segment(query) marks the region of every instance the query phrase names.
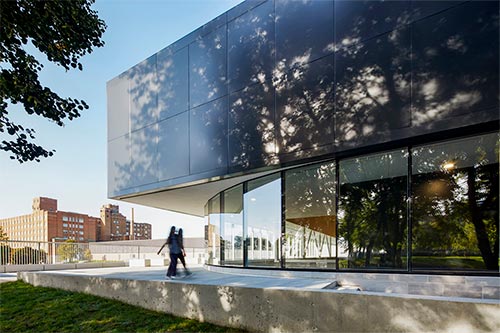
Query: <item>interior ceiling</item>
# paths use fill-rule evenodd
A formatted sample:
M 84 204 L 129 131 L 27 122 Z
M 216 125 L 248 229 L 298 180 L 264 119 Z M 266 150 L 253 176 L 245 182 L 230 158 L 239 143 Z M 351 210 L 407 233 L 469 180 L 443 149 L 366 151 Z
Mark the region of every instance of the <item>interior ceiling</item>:
M 262 172 L 230 178 L 179 188 L 162 190 L 157 192 L 135 195 L 135 196 L 116 198 L 117 199 L 136 204 L 183 213 L 200 217 L 204 216 L 204 206 L 208 200 L 220 192 L 228 188 L 248 180 L 278 171 L 276 170 Z

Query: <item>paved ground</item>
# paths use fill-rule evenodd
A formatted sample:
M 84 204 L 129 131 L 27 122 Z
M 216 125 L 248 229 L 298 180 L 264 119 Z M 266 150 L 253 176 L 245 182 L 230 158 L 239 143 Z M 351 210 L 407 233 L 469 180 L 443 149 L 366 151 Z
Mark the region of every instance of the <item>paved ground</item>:
M 279 277 L 253 276 L 222 273 L 208 271 L 200 267 L 192 268 L 193 273 L 190 277 L 173 280 L 167 280 L 173 283 L 184 283 L 214 285 L 240 286 L 245 287 L 264 288 L 321 289 L 332 283 L 334 280 L 318 279 L 292 278 Z M 109 268 L 89 269 L 46 271 L 46 273 L 81 276 L 99 276 L 111 278 L 141 280 L 166 281 L 165 275 L 166 271 L 166 267 L 120 267 L 118 268 Z M 0 280 L 5 279 L 16 280 L 16 273 L 9 273 L 8 277 L 6 272 L 0 275 Z M 182 268 L 179 274 L 181 274 Z
M 9 281 L 13 281 L 17 280 L 17 273 L 0 273 L 0 283 L 9 282 Z

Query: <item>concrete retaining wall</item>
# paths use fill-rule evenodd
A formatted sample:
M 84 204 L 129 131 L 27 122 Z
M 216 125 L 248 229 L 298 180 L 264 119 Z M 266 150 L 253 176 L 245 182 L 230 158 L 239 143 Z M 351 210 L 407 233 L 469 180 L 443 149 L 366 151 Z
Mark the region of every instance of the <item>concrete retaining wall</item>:
M 124 267 L 128 265 L 128 263 L 120 261 L 121 262 L 100 262 L 78 263 L 54 264 L 39 264 L 17 265 L 0 265 L 0 273 L 5 273 L 25 271 L 40 271 L 61 270 L 80 269 L 95 268 L 118 267 Z
M 418 295 L 453 297 L 459 297 L 500 300 L 500 277 L 496 276 L 467 276 L 412 274 L 365 273 L 357 273 L 304 271 L 265 270 L 253 269 L 233 268 L 213 266 L 207 266 L 207 270 L 228 274 L 236 274 L 262 276 L 291 277 L 297 278 L 328 279 L 336 281 L 341 285 L 359 286 L 364 291 Z
M 116 279 L 99 277 L 52 274 L 48 272 L 19 272 L 18 277 L 24 281 L 36 286 L 53 287 L 96 295 L 118 300 L 149 309 L 226 326 L 237 327 L 259 332 L 372 332 L 376 331 L 415 332 L 431 331 L 440 332 L 500 332 L 500 306 L 498 301 L 385 294 L 369 292 L 322 290 L 266 289 L 240 287 L 191 284 L 181 281 L 151 281 Z

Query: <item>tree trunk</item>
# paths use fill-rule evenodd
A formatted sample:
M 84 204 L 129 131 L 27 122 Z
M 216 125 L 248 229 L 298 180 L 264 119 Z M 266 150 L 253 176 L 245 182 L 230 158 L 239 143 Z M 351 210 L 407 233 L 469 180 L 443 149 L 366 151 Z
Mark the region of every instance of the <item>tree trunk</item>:
M 494 270 L 498 271 L 498 257 L 492 252 L 485 225 L 483 219 L 483 214 L 477 205 L 476 194 L 476 174 L 475 170 L 472 166 L 467 172 L 468 195 L 469 207 L 472 222 L 475 228 L 476 235 L 480 252 L 487 269 L 490 270 Z

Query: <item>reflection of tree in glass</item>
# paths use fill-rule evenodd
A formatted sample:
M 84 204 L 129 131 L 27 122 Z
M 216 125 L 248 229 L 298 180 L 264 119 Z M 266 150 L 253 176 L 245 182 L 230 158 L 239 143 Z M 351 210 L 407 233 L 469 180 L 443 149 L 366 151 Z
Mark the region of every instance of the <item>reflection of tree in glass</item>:
M 339 197 L 339 244 L 348 255 L 348 267 L 372 267 L 405 268 L 406 231 L 407 221 L 406 216 L 407 176 L 398 171 L 393 175 L 390 171 L 397 168 L 396 163 L 405 163 L 401 153 L 389 153 L 367 158 L 351 160 L 350 168 L 354 181 L 349 181 L 349 178 L 341 182 Z M 370 168 L 378 171 L 381 175 L 370 174 L 371 170 L 364 171 L 369 158 Z M 404 171 L 405 164 L 401 167 Z
M 414 174 L 413 235 L 413 250 L 415 256 L 430 256 L 434 258 L 445 257 L 436 264 L 431 261 L 420 260 L 416 265 L 426 267 L 437 265 L 443 268 L 459 267 L 464 268 L 498 270 L 499 246 L 499 230 L 498 197 L 499 193 L 498 158 L 492 155 L 492 149 L 499 149 L 494 147 L 496 134 L 446 147 L 433 146 L 414 150 L 414 158 L 423 164 L 415 164 Z M 456 152 L 457 146 L 471 147 L 471 141 L 475 147 Z M 464 257 L 481 256 L 479 261 Z M 462 256 L 456 260 L 450 256 Z
M 286 222 L 285 229 L 285 258 L 290 259 L 321 258 L 325 259 L 335 257 L 335 163 L 330 162 L 322 164 L 309 166 L 296 170 L 290 170 L 285 175 L 285 218 Z M 300 265 L 300 263 L 288 261 L 286 266 Z

